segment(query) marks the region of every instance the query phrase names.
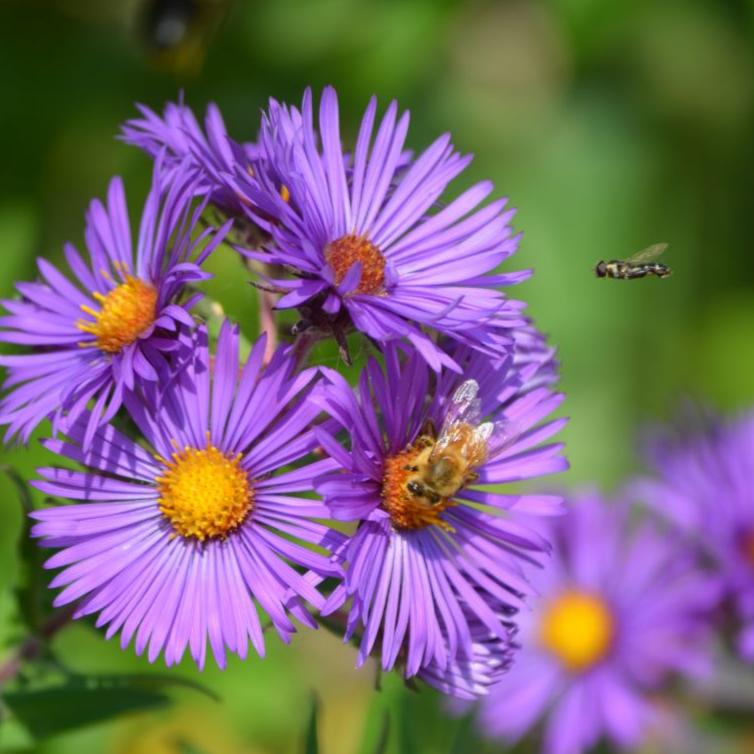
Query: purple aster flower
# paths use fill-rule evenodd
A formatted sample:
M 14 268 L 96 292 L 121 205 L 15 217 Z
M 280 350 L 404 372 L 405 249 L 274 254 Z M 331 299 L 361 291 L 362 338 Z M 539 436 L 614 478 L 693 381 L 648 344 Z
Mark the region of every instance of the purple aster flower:
M 453 372 L 433 373 L 418 353 L 392 345 L 386 348 L 384 369 L 371 359 L 363 372 L 356 395 L 340 375 L 327 371 L 330 382 L 312 395 L 346 432 L 349 450 L 341 446 L 337 432 L 317 430 L 323 448 L 342 468 L 317 480 L 316 486 L 335 518 L 359 522 L 342 553 L 347 565 L 345 581 L 330 595 L 324 613 L 340 609 L 348 600 L 346 639 L 360 635 L 359 665 L 373 652 L 380 654 L 383 669 L 390 669 L 400 660 L 408 678 L 424 671 L 454 686 L 453 677 L 496 642 L 501 665 L 506 663 L 511 630 L 510 619 L 529 588 L 522 574 L 522 563 L 541 561 L 547 543 L 514 514 L 552 515 L 560 511 L 561 497 L 501 492 L 500 485 L 566 469 L 558 444 L 540 445 L 563 426 L 562 419 L 539 423 L 559 405 L 562 397 L 545 386 L 526 386 L 538 377 L 529 370 L 525 376 L 515 368 L 512 355 L 495 362 L 479 352 L 461 346 L 452 354 L 465 369 L 462 378 Z M 552 367 L 549 351 L 539 367 L 548 372 Z
M 186 162 L 192 165 L 202 177 L 195 188 L 199 194 L 208 194 L 211 202 L 225 213 L 236 216 L 244 215 L 242 200 L 237 193 L 219 181 L 214 179 L 214 175 L 237 170 L 244 172 L 249 171 L 253 160 L 258 157 L 259 151 L 255 143 L 239 144 L 229 137 L 219 108 L 213 103 L 208 104 L 204 121 L 204 132 L 192 110 L 181 100 L 177 103 L 166 103 L 162 117 L 144 105 L 137 105 L 142 117 L 129 120 L 122 125 L 120 138 L 127 143 L 138 147 L 155 159 L 162 153 L 167 172 L 179 169 Z
M 659 431 L 650 442 L 645 455 L 655 474 L 654 478 L 645 478 L 635 483 L 633 491 L 675 526 L 707 557 L 712 568 L 725 587 L 725 595 L 734 607 L 743 626 L 738 641 L 740 654 L 749 660 L 754 660 L 754 490 L 751 483 L 754 478 L 754 412 L 750 411 L 728 421 L 714 418 L 676 433 Z
M 168 370 L 166 359 L 177 348 L 176 331 L 182 325 L 194 325 L 188 310 L 200 296 L 184 297 L 187 285 L 209 277 L 200 266 L 222 240 L 229 226 L 194 234 L 203 205 L 191 203 L 196 183 L 195 175 L 184 167 L 174 169 L 169 182 L 157 160 L 151 190 L 144 207 L 137 243 L 133 244 L 122 181 L 118 177 L 111 180 L 106 206 L 95 199 L 89 207 L 85 236 L 90 259 L 86 260 L 68 243 L 65 254 L 72 280 L 45 259 L 38 259 L 41 280 L 16 284 L 22 299 L 2 301 L 8 315 L 0 318 L 0 341 L 34 348 L 34 353 L 0 356 L 0 365 L 7 367 L 6 394 L 0 405 L 0 423 L 9 425 L 6 438 L 19 434 L 25 442 L 39 422 L 51 416 L 57 428 L 63 418 L 73 423 L 93 399 L 83 443 L 87 446 L 97 426 L 115 416 L 125 393 L 139 381 L 157 382 Z
M 312 478 L 333 467 L 328 459 L 299 464 L 317 444 L 310 427 L 320 408 L 307 400 L 316 372 L 310 369 L 297 375 L 290 349 L 280 348 L 263 370 L 264 337 L 255 344 L 246 363 L 239 365 L 237 330 L 225 323 L 221 329 L 215 357 L 211 364 L 205 327 L 199 328 L 184 367 L 159 396 L 153 384 L 145 385 L 146 398 L 129 393 L 124 400 L 148 447 L 129 439 L 110 425 L 98 428 L 88 450 L 81 446 L 87 423 L 82 419 L 68 428 L 68 440 L 46 440 L 45 447 L 88 468 L 86 472 L 44 467 L 35 486 L 47 494 L 84 502 L 34 512 L 33 536 L 41 537 L 43 546 L 60 549 L 46 564 L 46 568 L 63 568 L 50 585 L 64 588 L 54 601 L 57 606 L 79 601 L 74 618 L 97 613 L 97 627 L 106 626 L 108 639 L 120 631 L 123 649 L 134 639 L 137 653 L 145 651 L 152 662 L 162 653 L 168 666 L 180 661 L 187 647 L 200 668 L 205 664 L 207 639 L 218 666 L 224 667 L 226 648 L 245 658 L 249 641 L 261 656 L 265 651 L 259 607 L 285 642 L 296 629 L 290 616 L 311 627 L 317 626 L 305 608 L 307 603 L 320 608 L 325 600 L 314 587 L 323 577 L 340 575 L 340 568 L 311 547 L 337 547 L 343 537 L 314 520 L 328 515 L 322 502 L 299 495 L 312 488 Z
M 694 556 L 648 520 L 631 527 L 626 505 L 609 503 L 594 495 L 582 495 L 573 501 L 568 515 L 554 521 L 554 557 L 545 568 L 531 576 L 540 598 L 518 616 L 520 649 L 511 669 L 490 692 L 483 703 L 480 720 L 485 731 L 513 743 L 541 720 L 545 720 L 543 750 L 548 754 L 579 754 L 605 738 L 622 747 L 635 747 L 658 714 L 649 696 L 672 671 L 693 676 L 707 669 L 706 647 L 709 636 L 709 612 L 717 599 L 718 587 L 699 570 Z
M 471 639 L 470 652 L 466 647 L 445 666 L 433 660 L 418 672 L 417 677 L 443 693 L 461 699 L 470 701 L 489 693 L 490 688 L 509 670 L 519 646 L 514 640 L 518 630 L 512 619 L 513 610 L 500 607 L 500 621 L 509 628 L 507 637 L 503 638 L 489 630 L 489 628 L 471 614 L 467 616 Z
M 450 183 L 465 169 L 471 159 L 455 152 L 446 134 L 406 165 L 404 146 L 408 128 L 408 112 L 399 117 L 397 104 L 392 101 L 374 134 L 377 104 L 373 97 L 363 117 L 352 158 L 342 149 L 336 92 L 330 86 L 322 93 L 318 129 L 315 125 L 311 91 L 304 93 L 302 111 L 272 103 L 263 121 L 258 143 L 261 155 L 251 172 L 237 168 L 233 175 L 218 176 L 248 200 L 249 208 L 272 241 L 261 250 L 245 250 L 250 257 L 289 269 L 296 277 L 273 282 L 287 292 L 278 303 L 279 308 L 299 307 L 315 326 L 341 335 L 351 324 L 379 343 L 407 338 L 436 371 L 442 366 L 459 367 L 425 332 L 426 327 L 495 356 L 508 344 L 506 329 L 521 324 L 520 303 L 508 300 L 498 289 L 525 279 L 529 272 L 494 274 L 495 269 L 515 251 L 518 239 L 508 225 L 514 211 L 505 209 L 505 199 L 480 206 L 493 189 L 491 182 L 479 182 L 443 207 L 438 202 Z

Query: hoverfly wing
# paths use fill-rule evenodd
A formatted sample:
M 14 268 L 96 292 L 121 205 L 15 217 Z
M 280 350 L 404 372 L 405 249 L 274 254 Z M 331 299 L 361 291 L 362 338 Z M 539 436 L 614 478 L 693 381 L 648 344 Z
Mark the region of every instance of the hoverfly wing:
M 637 252 L 627 259 L 626 263 L 630 265 L 639 265 L 646 264 L 658 258 L 668 247 L 668 243 L 658 243 L 650 246 Z

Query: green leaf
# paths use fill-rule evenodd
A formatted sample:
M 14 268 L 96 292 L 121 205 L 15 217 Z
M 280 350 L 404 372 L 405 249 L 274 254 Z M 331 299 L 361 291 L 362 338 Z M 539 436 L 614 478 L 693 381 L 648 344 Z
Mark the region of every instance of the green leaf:
M 412 731 L 412 717 L 409 710 L 412 701 L 406 695 L 394 711 L 394 714 L 397 719 L 397 725 L 396 750 L 397 754 L 412 754 L 417 751 L 415 737 Z
M 318 701 L 316 695 L 312 695 L 311 703 L 310 716 L 306 735 L 304 752 L 307 754 L 319 754 L 317 727 Z
M 28 483 L 14 468 L 6 464 L 0 464 L 0 471 L 6 475 L 16 488 L 23 514 L 21 531 L 18 547 L 21 569 L 16 590 L 19 612 L 24 625 L 33 633 L 37 633 L 44 619 L 50 611 L 51 599 L 45 584 L 46 575 L 42 565 L 46 555 L 32 538 L 30 532 L 33 523 L 28 514 L 35 508 Z
M 67 677 L 65 681 L 52 686 L 23 688 L 3 695 L 4 703 L 35 739 L 40 739 L 106 720 L 123 713 L 157 708 L 169 704 L 170 698 L 164 691 L 171 687 L 183 687 L 198 691 L 217 701 L 213 693 L 196 683 L 177 677 L 142 675 L 76 675 Z
M 179 754 L 205 754 L 205 751 L 196 746 L 192 743 L 182 739 L 176 742 Z
M 471 716 L 468 715 L 459 721 L 459 725 L 453 738 L 448 754 L 463 754 L 469 750 L 469 745 L 473 736 L 473 722 Z
M 384 713 L 379 735 L 376 746 L 374 750 L 374 754 L 385 754 L 387 750 L 387 746 L 389 742 L 390 732 L 390 719 L 389 714 L 386 710 Z
M 17 489 L 24 513 L 28 513 L 33 510 L 34 506 L 28 483 L 23 478 L 14 468 L 6 464 L 0 464 L 0 471 L 7 475 Z
M 702 714 L 697 720 L 698 726 L 704 731 L 715 734 L 741 734 L 751 733 L 754 729 L 754 720 L 750 709 L 740 708 L 727 708 L 717 707 Z

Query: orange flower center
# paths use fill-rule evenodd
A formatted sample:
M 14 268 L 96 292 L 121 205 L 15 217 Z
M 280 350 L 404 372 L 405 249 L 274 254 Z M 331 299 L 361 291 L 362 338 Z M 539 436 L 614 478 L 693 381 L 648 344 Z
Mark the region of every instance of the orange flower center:
M 210 444 L 205 449 L 188 448 L 172 454 L 172 460 L 158 459 L 166 466 L 163 475 L 158 478 L 159 506 L 177 534 L 185 538 L 194 538 L 200 541 L 215 538 L 224 539 L 244 522 L 253 506 L 253 491 L 247 474 L 240 466 L 240 454 L 234 458 L 230 458 Z
M 606 656 L 613 641 L 615 630 L 613 616 L 604 601 L 597 596 L 584 592 L 573 590 L 564 593 L 549 603 L 546 608 L 540 624 L 539 638 L 542 645 L 560 660 L 567 670 L 574 672 L 581 672 L 587 670 Z
M 385 258 L 377 247 L 364 237 L 353 234 L 348 234 L 328 244 L 325 249 L 324 255 L 327 263 L 333 271 L 336 283 L 340 284 L 355 263 L 361 263 L 361 277 L 353 293 L 375 295 L 383 292 L 384 282 Z
M 126 275 L 126 281 L 104 295 L 98 292 L 91 294 L 100 304 L 99 312 L 82 304 L 81 309 L 94 318 L 94 322 L 80 320 L 76 323 L 79 330 L 95 335 L 97 347 L 108 353 L 117 353 L 125 346 L 135 341 L 156 319 L 157 291 L 152 285 L 130 275 Z

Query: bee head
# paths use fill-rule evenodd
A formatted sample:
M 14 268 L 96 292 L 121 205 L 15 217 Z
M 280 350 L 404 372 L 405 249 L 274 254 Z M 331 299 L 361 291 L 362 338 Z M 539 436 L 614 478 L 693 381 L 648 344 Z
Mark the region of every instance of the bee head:
M 436 491 L 429 487 L 425 486 L 419 482 L 412 480 L 407 483 L 406 488 L 413 496 L 423 498 L 428 501 L 431 505 L 435 505 L 441 502 L 442 498 Z
M 407 490 L 413 495 L 417 497 L 424 496 L 425 492 L 423 485 L 421 483 L 414 481 L 409 481 L 407 484 Z

